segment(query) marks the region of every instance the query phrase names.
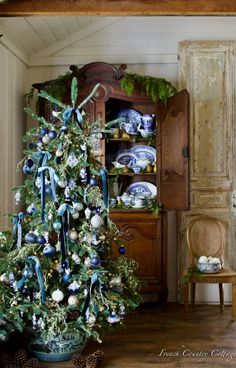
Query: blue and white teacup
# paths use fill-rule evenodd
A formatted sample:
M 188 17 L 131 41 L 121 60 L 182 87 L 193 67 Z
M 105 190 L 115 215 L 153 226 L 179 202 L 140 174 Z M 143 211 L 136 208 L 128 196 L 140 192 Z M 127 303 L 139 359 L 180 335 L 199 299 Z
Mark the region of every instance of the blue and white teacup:
M 134 135 L 136 135 L 138 133 L 138 129 L 137 125 L 133 122 L 124 122 L 120 124 L 120 128 L 122 129 L 129 134 Z

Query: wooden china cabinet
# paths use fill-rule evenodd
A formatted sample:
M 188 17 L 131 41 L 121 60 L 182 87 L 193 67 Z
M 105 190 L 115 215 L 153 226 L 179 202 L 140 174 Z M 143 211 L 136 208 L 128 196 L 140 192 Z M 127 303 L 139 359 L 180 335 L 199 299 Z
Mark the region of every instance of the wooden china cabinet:
M 115 67 L 106 63 L 99 62 L 87 64 L 79 70 L 75 65 L 70 67 L 72 72 L 68 84 L 68 91 L 70 91 L 70 81 L 75 75 L 78 80 L 78 88 L 79 100 L 86 98 L 98 82 L 100 85 L 92 99 L 85 107 L 86 112 L 91 122 L 100 118 L 104 124 L 116 118 L 120 111 L 131 109 L 137 111 L 141 114 L 155 114 L 155 129 L 156 133 L 151 140 L 140 136 L 118 137 L 109 134 L 102 138 L 100 142 L 102 151 L 101 162 L 108 170 L 110 182 L 114 184 L 114 179 L 119 192 L 115 193 L 120 196 L 136 183 L 148 182 L 152 189 L 152 195 L 156 196 L 157 201 L 162 204 L 161 214 L 155 215 L 144 207 L 140 209 L 123 207 L 118 206 L 110 209 L 110 216 L 118 226 L 126 247 L 126 256 L 134 259 L 138 262 L 140 269 L 140 277 L 146 282 L 142 292 L 159 292 L 163 306 L 166 302 L 168 290 L 167 283 L 167 209 L 187 210 L 189 205 L 188 170 L 188 94 L 186 90 L 181 91 L 168 100 L 166 105 L 162 103 L 155 104 L 150 97 L 137 90 L 129 97 L 121 88 L 120 82 L 125 73 L 126 66 Z M 152 163 L 152 170 L 135 173 L 130 169 L 126 172 L 114 173 L 112 162 L 116 161 L 118 153 L 130 150 L 138 146 L 145 148 L 152 147 L 156 153 L 156 169 L 153 170 L 154 163 Z M 117 246 L 114 246 L 113 255 L 119 256 Z M 41 89 L 45 86 L 41 84 L 33 86 Z M 110 187 L 112 195 L 114 190 Z

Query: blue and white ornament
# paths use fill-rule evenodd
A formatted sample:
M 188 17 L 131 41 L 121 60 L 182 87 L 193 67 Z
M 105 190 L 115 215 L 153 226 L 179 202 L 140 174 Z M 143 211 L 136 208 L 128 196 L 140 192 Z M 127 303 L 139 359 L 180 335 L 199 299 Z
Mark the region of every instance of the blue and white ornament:
M 79 281 L 74 280 L 67 288 L 70 293 L 72 294 L 76 294 L 80 292 L 80 286 L 81 284 L 77 282 Z
M 121 319 L 124 319 L 126 315 L 126 312 L 125 307 L 122 303 L 120 306 L 120 315 Z
M 107 317 L 107 321 L 111 324 L 117 323 L 120 322 L 120 318 L 116 313 L 115 311 L 111 311 L 113 312 Z
M 56 220 L 53 224 L 53 226 L 54 230 L 59 231 L 60 231 L 61 227 L 61 222 L 57 221 Z
M 76 220 L 77 219 L 81 216 L 80 215 L 78 211 L 74 211 L 72 214 L 72 218 Z
M 22 276 L 28 279 L 29 278 L 31 278 L 33 276 L 34 272 L 31 267 L 26 266 L 22 271 Z
M 49 244 L 47 244 L 43 249 L 43 255 L 47 257 L 53 257 L 56 251 L 54 247 Z
M 74 168 L 78 163 L 79 162 L 77 158 L 74 153 L 73 153 L 69 154 L 69 155 L 66 162 L 67 162 L 67 165 L 72 168 Z
M 37 237 L 33 232 L 30 232 L 26 234 L 25 237 L 25 241 L 28 243 L 36 243 Z
M 36 208 L 34 204 L 32 203 L 31 205 L 27 207 L 27 212 L 31 217 L 33 215 L 36 210 Z
M 19 204 L 21 200 L 21 194 L 19 190 L 15 193 L 15 204 L 18 205 L 19 205 Z

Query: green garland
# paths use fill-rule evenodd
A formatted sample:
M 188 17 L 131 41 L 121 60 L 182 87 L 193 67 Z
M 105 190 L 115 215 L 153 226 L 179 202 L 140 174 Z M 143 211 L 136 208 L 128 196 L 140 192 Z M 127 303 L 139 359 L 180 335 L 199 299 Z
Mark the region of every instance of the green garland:
M 162 78 L 157 78 L 149 76 L 143 76 L 136 74 L 128 73 L 121 79 L 121 87 L 127 95 L 131 96 L 136 88 L 142 91 L 148 95 L 152 97 L 153 102 L 155 103 L 159 100 L 165 103 L 167 102 L 167 100 L 177 92 L 175 87 L 169 82 Z

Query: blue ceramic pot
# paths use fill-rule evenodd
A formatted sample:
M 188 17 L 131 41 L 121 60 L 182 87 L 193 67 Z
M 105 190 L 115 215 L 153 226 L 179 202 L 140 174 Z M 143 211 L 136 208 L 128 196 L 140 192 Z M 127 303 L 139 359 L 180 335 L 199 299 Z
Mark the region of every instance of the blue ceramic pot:
M 37 333 L 33 332 L 28 347 L 31 352 L 41 361 L 63 361 L 70 360 L 74 354 L 80 354 L 85 347 L 86 341 L 83 336 L 82 336 L 77 333 L 73 333 L 69 332 L 65 333 L 62 333 L 58 335 L 53 335 L 48 338 L 43 337 L 41 333 L 37 331 Z

